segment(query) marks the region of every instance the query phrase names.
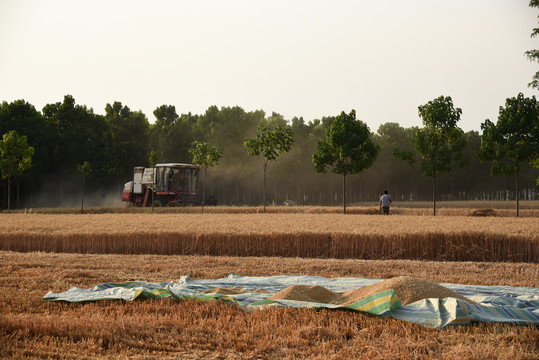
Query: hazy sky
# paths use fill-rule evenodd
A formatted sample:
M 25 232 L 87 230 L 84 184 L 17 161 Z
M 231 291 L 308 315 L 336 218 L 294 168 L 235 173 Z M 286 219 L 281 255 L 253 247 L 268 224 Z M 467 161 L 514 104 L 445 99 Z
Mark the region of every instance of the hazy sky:
M 302 116 L 306 122 L 356 108 L 357 115 L 375 132 L 381 123 L 396 122 L 405 127 L 422 126 L 416 108 L 441 95 L 451 96 L 455 105 L 463 110 L 460 125 L 465 131 L 478 130 L 485 119 L 497 120 L 498 110 L 507 97 L 514 97 L 521 91 L 528 97 L 539 93 L 526 87 L 539 67 L 524 56 L 526 50 L 539 48 L 539 38 L 530 38 L 531 29 L 537 26 L 538 10 L 527 7 L 529 0 L 346 0 L 318 1 L 308 0 L 120 1 L 59 1 L 0 0 L 0 101 L 26 100 L 40 110 L 48 103 L 61 102 L 66 94 L 73 95 L 78 104 L 84 104 L 103 115 L 106 103 L 119 101 L 133 110 L 141 110 L 154 122 L 153 110 L 162 104 L 175 105 L 178 113 L 202 114 L 210 106 L 240 106 L 247 111 L 263 109 L 269 116 L 274 110 L 289 119 Z

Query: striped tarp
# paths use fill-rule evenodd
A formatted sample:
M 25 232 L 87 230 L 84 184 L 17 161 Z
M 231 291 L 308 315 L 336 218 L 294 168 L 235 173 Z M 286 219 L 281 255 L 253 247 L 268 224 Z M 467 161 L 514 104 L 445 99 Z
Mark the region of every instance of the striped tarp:
M 456 298 L 439 299 L 435 298 L 425 299 L 406 305 L 402 305 L 395 292 L 390 290 L 379 293 L 347 306 L 292 300 L 272 300 L 268 297 L 293 285 L 322 286 L 334 292 L 344 292 L 376 283 L 383 279 L 349 278 L 329 278 L 301 275 L 288 275 L 264 277 L 251 277 L 231 275 L 226 278 L 214 280 L 194 280 L 186 276 L 175 282 L 152 283 L 140 281 L 101 284 L 88 289 L 73 288 L 61 293 L 48 292 L 42 301 L 55 301 L 82 302 L 119 299 L 129 301 L 136 299 L 163 298 L 210 300 L 219 300 L 234 303 L 247 309 L 252 309 L 276 306 L 346 309 L 418 323 L 430 327 L 442 327 L 456 325 L 463 325 L 480 322 L 494 322 L 527 325 L 539 325 L 539 288 L 531 287 L 487 286 L 462 285 L 445 283 L 440 284 L 478 303 L 478 306 Z M 217 289 L 224 289 L 211 294 Z

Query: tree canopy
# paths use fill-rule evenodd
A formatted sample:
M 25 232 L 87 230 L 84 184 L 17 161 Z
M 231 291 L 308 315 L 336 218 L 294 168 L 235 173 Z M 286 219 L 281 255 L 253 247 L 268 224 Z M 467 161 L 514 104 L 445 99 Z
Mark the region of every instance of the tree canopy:
M 253 138 L 246 138 L 244 144 L 249 155 L 258 157 L 262 165 L 264 173 L 264 213 L 266 209 L 266 184 L 267 186 L 266 176 L 267 170 L 271 162 L 276 160 L 281 155 L 290 151 L 294 141 L 294 135 L 292 129 L 282 124 L 277 125 L 272 131 L 264 122 L 261 122 L 258 127 L 257 135 Z
M 208 143 L 204 141 L 195 141 L 189 149 L 189 152 L 192 158 L 193 163 L 200 166 L 204 167 L 204 173 L 203 186 L 201 206 L 203 213 L 206 200 L 205 196 L 206 180 L 207 171 L 208 167 L 212 167 L 218 164 L 220 159 L 224 154 L 223 150 L 218 147 Z
M 21 136 L 14 130 L 4 134 L 0 144 L 0 169 L 3 179 L 7 179 L 8 183 L 8 213 L 11 209 L 10 198 L 10 190 L 12 181 L 14 177 L 21 176 L 25 170 L 31 167 L 32 163 L 32 157 L 34 153 L 34 148 L 28 145 L 26 136 Z
M 535 62 L 539 62 L 539 50 L 537 49 L 532 49 L 534 50 L 529 50 L 525 52 L 525 54 L 528 58 L 530 60 Z M 539 71 L 537 71 L 533 77 L 531 82 L 528 85 L 528 86 L 539 90 Z M 539 0 L 530 0 L 529 5 L 531 7 L 535 8 L 539 8 Z M 539 28 L 534 28 L 530 36 L 533 38 L 537 36 L 539 33 Z
M 266 203 L 309 205 L 338 205 L 343 203 L 342 175 L 332 173 L 329 165 L 326 169 L 329 174 L 319 173 L 313 165 L 313 154 L 317 153 L 319 141 L 323 141 L 338 116 L 328 116 L 307 121 L 300 117 L 288 119 L 276 112 L 266 113 L 262 110 L 247 111 L 238 106 L 226 107 L 209 106 L 202 114 L 183 113 L 171 105 L 156 106 L 158 120 L 149 125 L 146 115 L 119 101 L 111 101 L 102 110 L 104 115 L 95 114 L 94 110 L 76 102 L 72 95 L 65 95 L 61 101 L 48 104 L 40 111 L 23 99 L 0 103 L 0 136 L 13 130 L 26 137 L 28 145 L 35 149 L 31 167 L 15 178 L 8 192 L 8 179 L 0 179 L 0 208 L 7 209 L 8 193 L 12 196 L 11 207 L 50 207 L 59 206 L 78 207 L 81 202 L 79 165 L 87 161 L 92 164 L 92 176 L 86 179 L 84 206 L 120 206 L 123 184 L 133 179 L 133 167 L 148 166 L 151 156 L 152 162 L 192 162 L 189 149 L 194 141 L 204 141 L 220 148 L 225 152 L 218 165 L 211 169 L 212 181 L 203 186 L 200 180 L 197 193 L 211 194 L 221 205 L 263 205 L 265 195 Z M 419 166 L 411 167 L 393 157 L 392 151 L 395 147 L 405 152 L 413 152 L 417 162 L 422 161 L 413 142 L 418 127 L 405 128 L 394 122 L 380 125 L 376 133 L 370 135 L 373 142 L 380 150 L 373 165 L 363 170 L 360 176 L 346 176 L 346 202 L 352 204 L 366 204 L 378 200 L 381 190 L 388 189 L 395 201 L 432 201 L 431 179 L 423 175 Z M 481 134 L 475 130 L 465 133 L 466 144 L 461 157 L 469 159 L 466 168 L 456 168 L 449 172 L 436 174 L 437 199 L 445 200 L 498 199 L 515 199 L 514 178 L 505 176 L 490 176 L 491 160 L 481 163 L 477 154 L 481 144 Z M 271 163 L 271 176 L 267 176 L 265 191 L 259 191 L 264 176 L 259 164 L 251 158 L 244 145 L 244 140 L 256 137 L 261 122 L 269 129 L 280 126 L 293 132 L 293 143 L 286 155 Z M 536 199 L 539 170 L 525 161 L 519 168 L 520 199 Z M 257 158 L 263 161 L 262 152 Z
M 110 132 L 112 151 L 114 155 L 110 159 L 111 162 L 110 169 L 118 179 L 122 179 L 133 172 L 133 164 L 144 164 L 149 157 L 150 141 L 150 137 L 149 130 L 150 126 L 147 117 L 140 111 L 131 111 L 128 106 L 125 106 L 120 102 L 115 101 L 112 105 L 108 103 L 105 108 L 105 118 Z
M 519 197 L 518 175 L 522 164 L 534 164 L 539 157 L 539 105 L 535 97 L 527 98 L 520 92 L 517 97 L 509 98 L 505 101 L 505 108 L 500 106 L 498 120 L 496 124 L 487 119 L 481 126 L 483 133 L 481 140 L 481 145 L 478 155 L 483 161 L 492 161 L 491 171 L 493 175 L 503 174 L 510 175 L 516 174 L 517 217 L 519 213 L 518 201 Z
M 419 156 L 421 172 L 425 175 L 433 178 L 433 212 L 436 216 L 436 176 L 450 171 L 452 167 L 452 163 L 456 161 L 463 165 L 463 160 L 462 152 L 466 144 L 464 133 L 457 125 L 463 110 L 454 107 L 451 97 L 440 96 L 424 105 L 418 106 L 418 114 L 422 119 L 423 127 L 416 130 L 415 134 L 412 141 Z M 417 161 L 415 152 L 411 151 L 402 151 L 397 148 L 394 151 L 394 155 L 398 158 L 408 161 L 412 165 Z
M 77 175 L 77 166 L 90 158 L 96 175 L 96 180 L 103 185 L 111 183 L 110 172 L 115 172 L 111 168 L 111 163 L 116 163 L 113 158 L 115 154 L 112 144 L 112 135 L 104 116 L 95 114 L 93 110 L 85 105 L 78 105 L 72 95 L 65 95 L 63 101 L 46 105 L 43 109 L 44 116 L 51 125 L 55 134 L 52 152 L 59 178 L 60 190 L 60 203 L 63 204 L 64 188 L 70 179 Z
M 343 111 L 332 123 L 326 133 L 326 140 L 318 142 L 317 151 L 313 156 L 313 161 L 316 171 L 320 173 L 326 173 L 329 168 L 332 173 L 342 175 L 343 177 L 343 212 L 346 213 L 346 176 L 358 173 L 372 166 L 375 161 L 380 149 L 371 139 L 372 135 L 367 125 L 356 119 L 356 110 L 352 110 L 348 115 Z

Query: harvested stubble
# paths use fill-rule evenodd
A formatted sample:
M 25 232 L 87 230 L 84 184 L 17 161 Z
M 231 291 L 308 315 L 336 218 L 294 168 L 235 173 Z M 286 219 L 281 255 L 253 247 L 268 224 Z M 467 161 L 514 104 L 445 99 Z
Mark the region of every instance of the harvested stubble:
M 363 215 L 307 214 L 232 214 L 225 215 L 207 214 L 131 214 L 93 215 L 57 215 L 14 214 L 1 216 L 0 229 L 0 250 L 125 254 L 163 254 L 237 256 L 274 256 L 328 258 L 401 259 L 463 261 L 510 261 L 539 262 L 539 222 L 532 218 L 421 217 L 409 216 L 384 217 Z
M 41 297 L 48 291 L 66 291 L 71 285 L 86 288 L 102 282 L 122 282 L 135 279 L 156 282 L 178 279 L 181 274 L 196 278 L 220 278 L 232 273 L 254 276 L 289 274 L 304 274 L 330 277 L 349 276 L 380 278 L 415 275 L 433 281 L 485 285 L 539 286 L 539 264 L 507 263 L 451 263 L 416 261 L 383 261 L 281 258 L 246 258 L 195 256 L 58 254 L 54 253 L 16 253 L 0 251 L 0 358 L 100 358 L 123 359 L 127 358 L 238 359 L 330 359 L 442 358 L 447 359 L 537 359 L 539 335 L 538 328 L 492 324 L 436 330 L 390 319 L 367 316 L 354 312 L 302 309 L 269 309 L 247 312 L 229 304 L 182 301 L 103 302 L 83 304 L 41 303 Z

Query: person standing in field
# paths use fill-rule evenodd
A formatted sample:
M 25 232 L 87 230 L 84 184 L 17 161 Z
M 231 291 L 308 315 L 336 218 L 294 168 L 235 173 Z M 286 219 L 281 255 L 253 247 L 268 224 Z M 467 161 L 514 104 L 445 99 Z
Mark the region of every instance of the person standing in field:
M 379 203 L 380 207 L 380 211 L 384 210 L 383 211 L 384 215 L 389 215 L 390 203 L 391 205 L 392 201 L 391 197 L 388 193 L 388 190 L 384 190 L 384 195 L 381 196 L 380 199 Z

